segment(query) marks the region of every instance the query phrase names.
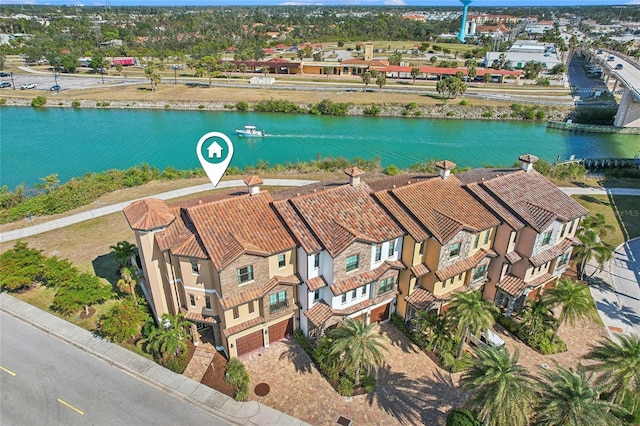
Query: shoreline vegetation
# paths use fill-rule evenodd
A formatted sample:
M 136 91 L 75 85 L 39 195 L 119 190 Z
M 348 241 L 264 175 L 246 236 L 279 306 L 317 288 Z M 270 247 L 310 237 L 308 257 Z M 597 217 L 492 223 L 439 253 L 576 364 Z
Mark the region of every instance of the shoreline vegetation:
M 525 120 L 541 120 L 564 121 L 571 112 L 572 108 L 553 106 L 544 106 L 520 103 L 514 103 L 509 106 L 491 105 L 474 105 L 468 99 L 457 100 L 451 99 L 444 103 L 426 104 L 415 102 L 402 103 L 392 102 L 373 102 L 369 104 L 362 104 L 350 102 L 335 102 L 325 98 L 316 103 L 304 103 L 281 99 L 272 98 L 251 102 L 244 101 L 228 102 L 206 100 L 194 101 L 170 99 L 162 100 L 123 100 L 103 95 L 99 100 L 88 99 L 54 98 L 41 95 L 30 99 L 20 97 L 0 98 L 0 105 L 7 106 L 46 108 L 140 109 L 153 110 L 220 111 L 273 112 L 283 113 L 327 115 L 394 117 L 407 117 L 435 119 L 484 120 L 518 121 Z
M 57 173 L 42 178 L 32 189 L 23 184 L 12 190 L 5 186 L 0 187 L 0 224 L 12 223 L 24 219 L 63 213 L 89 204 L 106 194 L 123 189 L 136 187 L 156 181 L 165 181 L 191 179 L 205 176 L 203 169 L 178 170 L 172 167 L 161 170 L 144 163 L 125 170 L 112 169 L 101 172 L 91 172 L 63 183 L 59 181 Z M 424 173 L 437 174 L 436 159 L 415 164 L 403 170 L 392 164 L 383 169 L 380 158 L 366 159 L 357 157 L 351 160 L 341 157 L 325 157 L 305 162 L 288 163 L 272 165 L 268 162 L 260 161 L 255 165 L 242 169 L 234 166 L 227 169 L 225 176 L 239 176 L 251 174 L 266 175 L 308 175 L 338 172 L 350 167 L 357 167 L 368 173 L 374 173 L 387 176 L 393 176 L 403 173 Z M 583 166 L 577 164 L 555 165 L 541 159 L 536 165 L 536 169 L 547 177 L 561 179 L 575 179 L 583 177 L 587 171 Z M 461 165 L 455 169 L 454 174 L 472 169 Z M 496 165 L 484 165 L 484 167 L 493 167 Z

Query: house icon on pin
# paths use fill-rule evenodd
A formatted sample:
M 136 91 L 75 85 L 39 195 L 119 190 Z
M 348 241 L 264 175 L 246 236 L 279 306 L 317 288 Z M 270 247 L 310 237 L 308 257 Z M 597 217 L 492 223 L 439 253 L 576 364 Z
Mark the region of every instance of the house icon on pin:
M 214 141 L 207 149 L 208 153 L 208 158 L 221 158 L 222 152 L 222 146 L 218 144 L 218 143 Z

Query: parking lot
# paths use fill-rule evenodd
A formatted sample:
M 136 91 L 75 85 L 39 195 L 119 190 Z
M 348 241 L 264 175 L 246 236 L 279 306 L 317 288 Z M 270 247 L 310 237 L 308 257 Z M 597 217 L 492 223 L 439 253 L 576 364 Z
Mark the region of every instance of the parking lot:
M 26 72 L 16 73 L 11 76 L 0 77 L 0 82 L 12 84 L 12 87 L 2 87 L 2 90 L 20 90 L 23 85 L 35 84 L 36 88 L 28 89 L 38 92 L 44 91 L 49 92 L 54 85 L 59 85 L 61 91 L 75 89 L 81 89 L 120 85 L 139 84 L 148 80 L 141 78 L 131 78 L 115 76 L 104 76 L 104 84 L 101 76 L 87 75 L 58 74 L 55 78 L 53 72 L 45 72 L 32 70 L 21 67 L 21 70 Z

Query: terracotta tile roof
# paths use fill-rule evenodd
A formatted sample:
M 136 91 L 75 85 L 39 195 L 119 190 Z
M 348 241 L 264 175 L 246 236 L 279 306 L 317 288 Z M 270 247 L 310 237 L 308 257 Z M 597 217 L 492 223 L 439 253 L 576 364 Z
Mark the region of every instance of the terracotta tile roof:
M 484 181 L 480 183 L 489 193 L 516 214 L 520 219 L 540 233 L 546 229 L 552 221 L 558 219 L 565 222 L 587 215 L 589 211 L 565 194 L 552 183 L 534 170 L 527 172 L 522 171 L 508 174 Z
M 439 281 L 444 281 L 476 266 L 480 261 L 486 257 L 496 257 L 497 253 L 493 250 L 479 249 L 474 255 L 461 260 L 434 272 Z
M 580 245 L 580 241 L 574 237 L 572 238 L 565 238 L 561 241 L 551 248 L 540 253 L 534 256 L 529 258 L 529 262 L 535 267 L 538 267 L 558 257 L 567 251 L 571 246 L 576 245 Z
M 273 205 L 283 221 L 291 232 L 304 251 L 309 254 L 318 252 L 322 250 L 322 245 L 307 226 L 305 224 L 303 220 L 290 203 L 286 200 L 273 202 Z
M 419 310 L 423 310 L 428 308 L 431 304 L 437 301 L 437 299 L 433 293 L 423 288 L 417 288 L 408 296 L 405 299 L 409 304 Z
M 447 160 L 442 160 L 444 161 L 439 161 L 435 163 L 436 167 L 446 170 L 450 170 L 456 168 L 457 165 L 451 161 Z
M 519 230 L 525 227 L 525 223 L 506 206 L 496 199 L 480 185 L 475 182 L 465 186 L 465 188 L 475 195 L 480 202 L 484 204 L 514 230 Z
M 496 284 L 496 286 L 508 294 L 515 297 L 521 294 L 523 290 L 530 288 L 532 289 L 544 284 L 554 277 L 550 274 L 546 273 L 531 282 L 526 282 L 520 278 L 510 274 L 505 276 L 501 281 Z
M 170 209 L 176 218 L 168 227 L 161 232 L 156 233 L 155 238 L 158 245 L 161 251 L 171 250 L 174 255 L 203 259 L 208 259 L 209 257 L 202 243 L 193 226 L 186 215 L 182 213 L 180 207 L 174 207 Z
M 228 338 L 228 337 L 238 333 L 244 331 L 257 325 L 264 324 L 266 320 L 261 316 L 257 317 L 249 320 L 234 326 L 227 328 L 223 330 L 224 335 Z
M 251 175 L 244 178 L 243 181 L 247 186 L 258 185 L 264 184 L 263 183 L 263 181 L 259 176 L 255 175 Z
M 522 171 L 522 168 L 478 168 L 456 174 L 456 177 L 465 185 L 473 183 L 480 183 L 481 181 L 488 180 L 511 173 Z
M 374 67 L 385 67 L 389 66 L 389 62 L 386 60 L 376 60 L 366 61 L 362 59 L 355 58 L 353 59 L 347 59 L 342 61 L 341 64 L 348 65 L 360 65 Z
M 413 275 L 418 278 L 425 275 L 429 273 L 430 271 L 425 263 L 420 263 L 420 264 L 412 266 L 410 269 Z
M 131 228 L 134 230 L 148 231 L 168 226 L 175 218 L 166 203 L 161 200 L 150 198 L 136 201 L 127 206 L 123 210 L 124 214 Z
M 399 187 L 405 186 L 409 184 L 428 179 L 439 178 L 438 174 L 404 174 L 400 175 L 387 177 L 373 181 L 369 181 L 367 182 L 374 192 L 393 189 Z
M 270 206 L 271 198 L 269 192 L 265 191 L 252 196 L 245 195 L 189 207 L 186 211 L 215 267 L 219 271 L 243 253 L 249 253 L 264 256 L 284 251 L 295 247 L 295 243 L 282 222 Z
M 505 255 L 506 260 L 511 264 L 513 264 L 522 259 L 522 258 L 517 252 L 513 251 L 508 253 Z
M 184 314 L 184 318 L 190 321 L 213 324 L 220 322 L 213 316 L 204 316 L 200 313 L 195 312 L 191 312 L 184 308 L 180 308 L 180 312 Z
M 404 208 L 405 214 L 397 214 L 398 208 L 391 203 L 388 198 L 380 197 L 377 193 L 378 198 L 412 236 L 415 231 L 411 232 L 410 228 L 415 228 L 414 221 L 420 224 L 422 228 L 443 245 L 464 228 L 478 232 L 498 225 L 500 221 L 470 194 L 461 187 L 461 183 L 454 175 L 446 179 L 436 178 L 390 190 L 395 202 Z
M 334 315 L 341 316 L 347 316 L 367 308 L 373 305 L 373 301 L 371 299 L 367 299 L 363 301 L 356 304 L 340 310 L 333 310 Z
M 295 285 L 300 284 L 301 280 L 297 275 L 292 275 L 288 276 L 274 276 L 266 283 L 262 285 L 252 285 L 248 288 L 239 292 L 220 298 L 220 304 L 224 310 L 247 303 L 253 300 L 261 298 L 277 285 Z
M 310 309 L 304 311 L 304 314 L 314 325 L 318 326 L 324 324 L 327 320 L 333 316 L 333 311 L 331 307 L 322 300 L 317 303 L 313 305 Z
M 534 155 L 530 154 L 526 154 L 519 157 L 520 162 L 521 161 L 531 163 L 533 164 L 539 161 L 539 158 Z
M 396 261 L 385 261 L 375 269 L 363 272 L 345 279 L 337 281 L 330 285 L 330 289 L 335 296 L 345 293 L 372 282 L 376 280 L 390 269 L 404 269 L 404 265 L 400 262 Z
M 528 283 L 530 287 L 534 287 L 534 288 L 546 283 L 553 278 L 552 274 L 548 273 L 546 273 L 532 281 Z
M 288 202 L 295 210 L 301 221 L 296 220 L 292 223 L 286 222 L 299 239 L 310 233 L 329 253 L 334 258 L 356 241 L 362 241 L 372 243 L 387 241 L 402 235 L 403 231 L 370 196 L 371 190 L 364 182 L 356 186 L 344 185 L 291 198 Z M 313 241 L 304 243 L 300 241 L 303 246 L 313 247 Z M 307 227 L 308 231 L 302 232 L 298 228 L 303 224 Z
M 323 276 L 318 276 L 307 281 L 307 286 L 310 291 L 314 291 L 328 285 L 326 281 Z
M 427 231 L 410 212 L 403 207 L 389 192 L 385 191 L 375 192 L 374 196 L 400 224 L 405 231 L 416 241 L 423 241 L 431 236 Z
M 351 167 L 353 168 L 348 168 L 344 170 L 345 174 L 346 174 L 351 177 L 357 177 L 365 174 L 366 173 L 357 167 Z

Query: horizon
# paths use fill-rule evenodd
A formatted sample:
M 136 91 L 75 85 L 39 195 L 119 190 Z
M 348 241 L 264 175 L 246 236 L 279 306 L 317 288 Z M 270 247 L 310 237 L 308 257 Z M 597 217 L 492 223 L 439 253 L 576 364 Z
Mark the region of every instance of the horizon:
M 53 0 L 3 0 L 2 5 L 7 6 L 72 6 L 101 7 L 110 6 L 114 7 L 127 6 L 183 7 L 250 6 L 313 6 L 376 7 L 380 6 L 393 7 L 461 7 L 461 3 L 457 0 L 444 0 L 440 1 L 432 0 L 224 0 L 220 1 L 210 0 L 91 0 L 87 1 Z M 593 6 L 640 6 L 640 0 L 488 0 L 473 0 L 469 8 L 496 7 L 570 7 Z

